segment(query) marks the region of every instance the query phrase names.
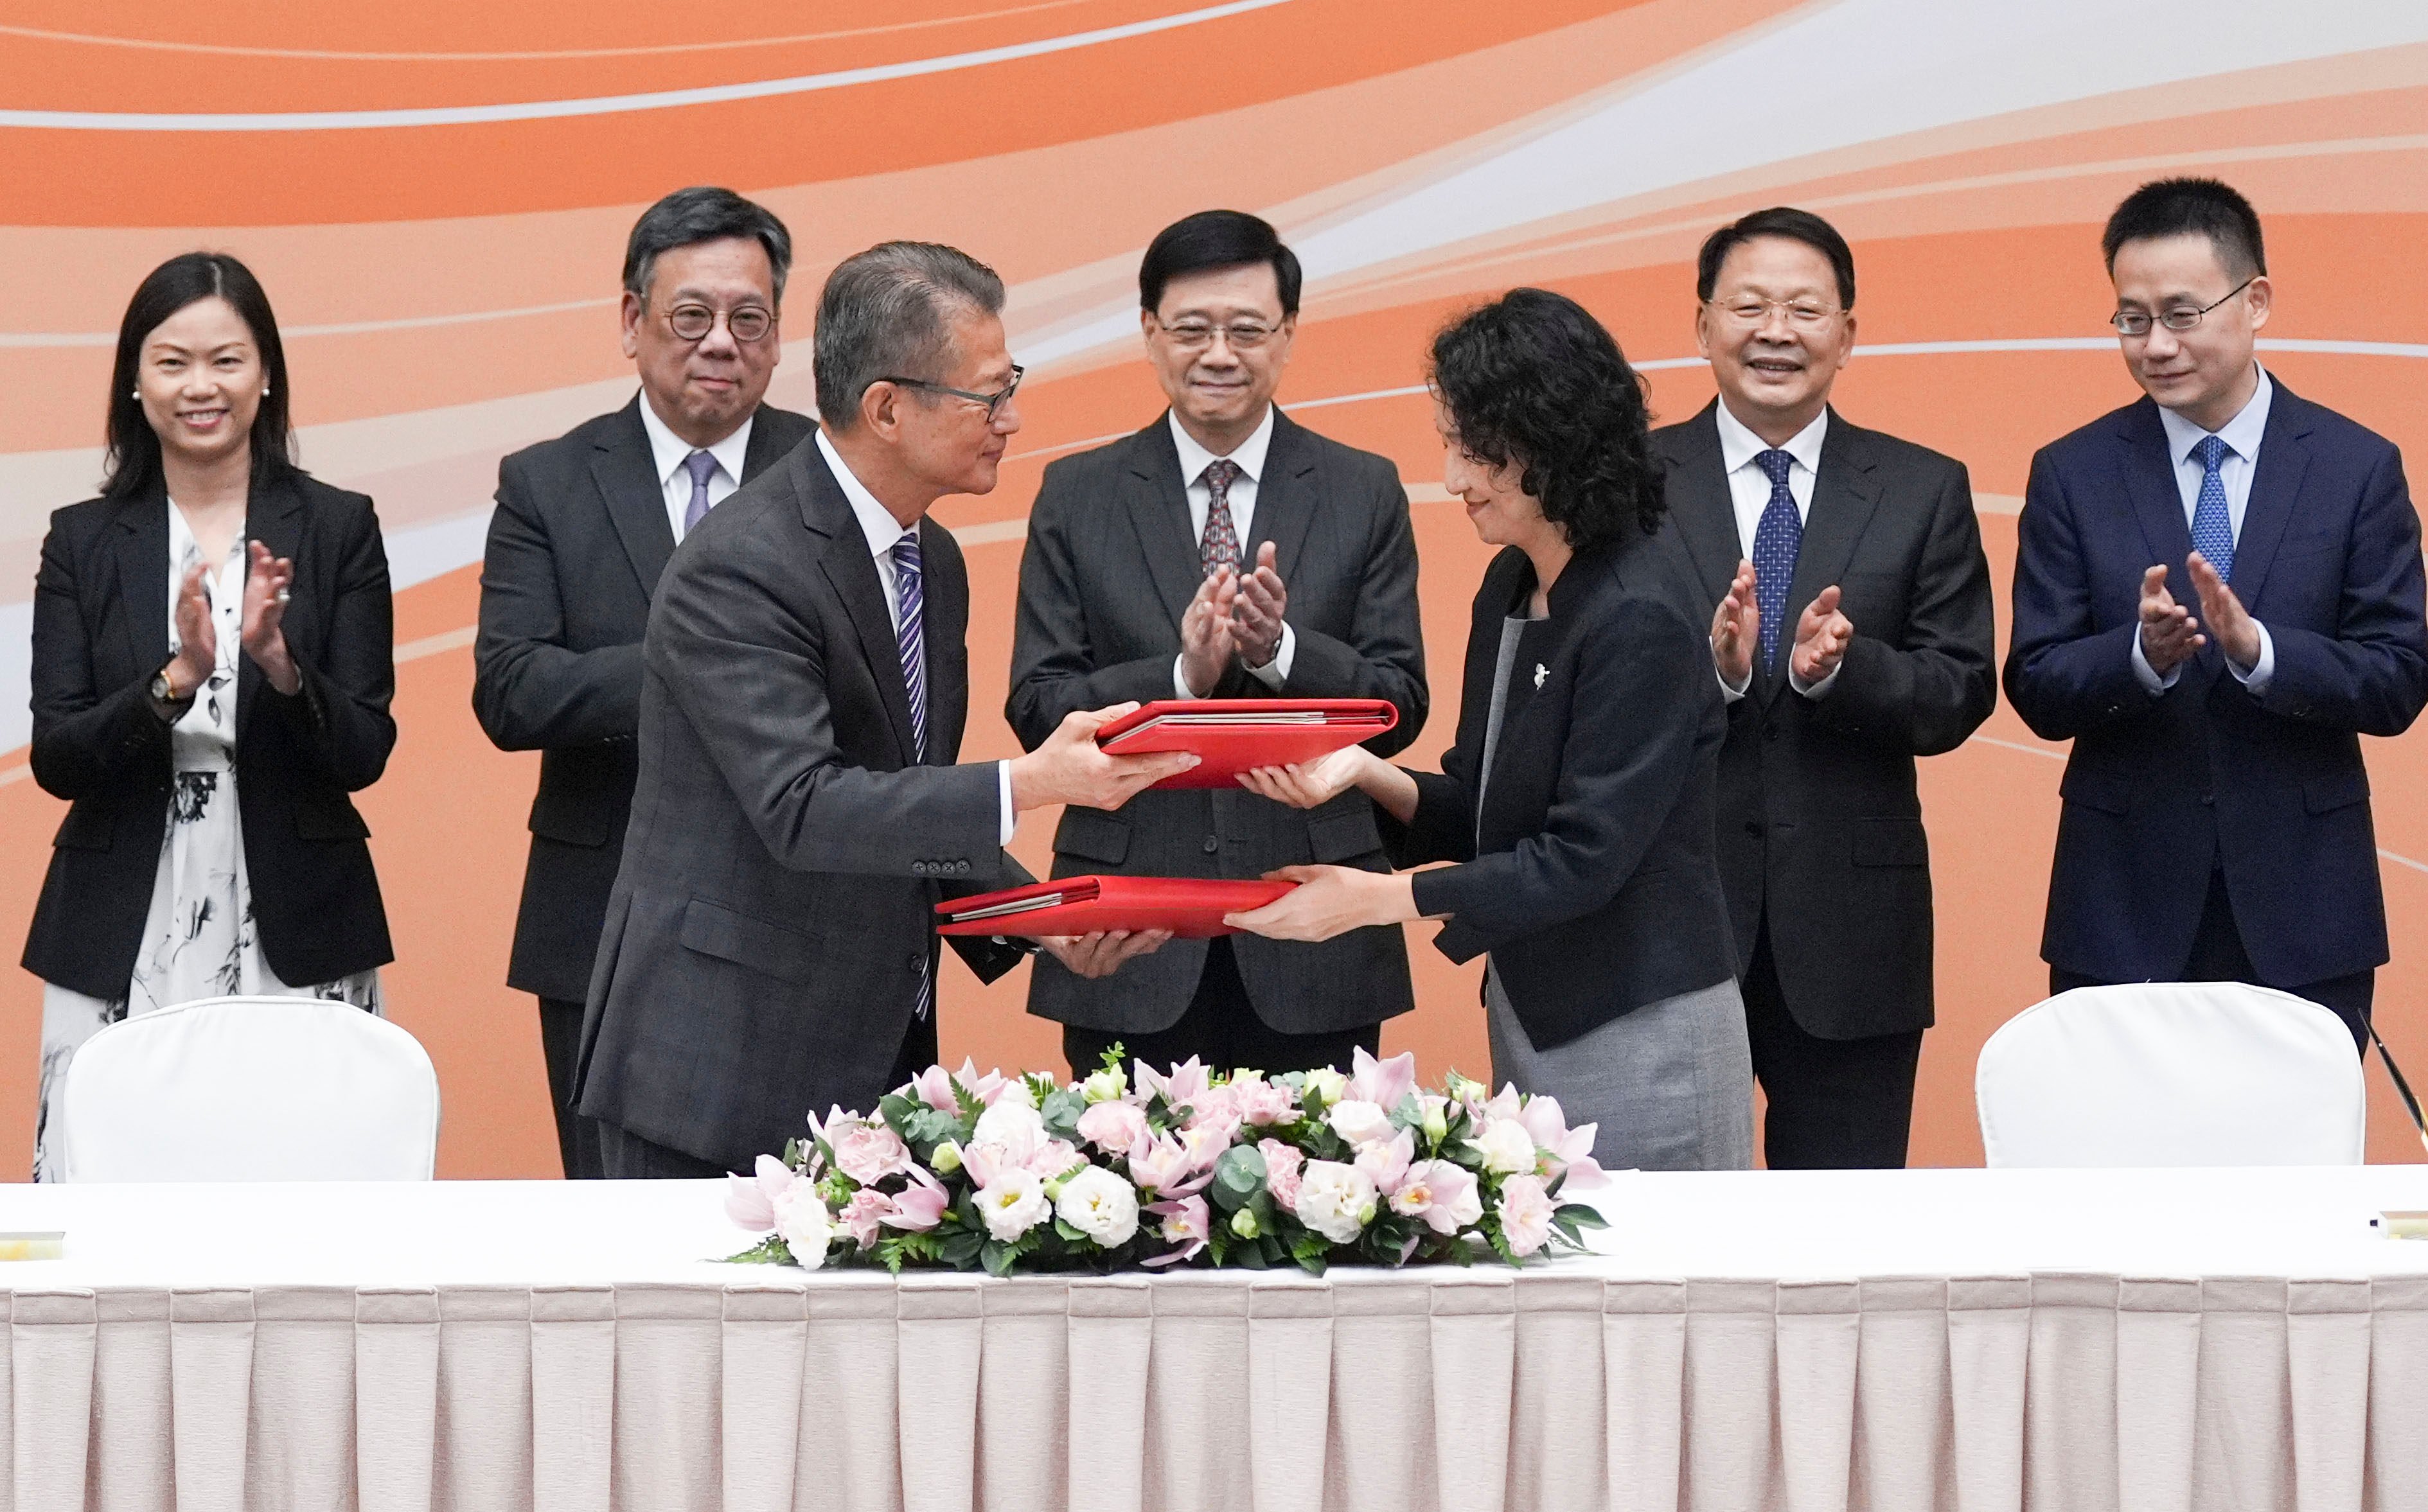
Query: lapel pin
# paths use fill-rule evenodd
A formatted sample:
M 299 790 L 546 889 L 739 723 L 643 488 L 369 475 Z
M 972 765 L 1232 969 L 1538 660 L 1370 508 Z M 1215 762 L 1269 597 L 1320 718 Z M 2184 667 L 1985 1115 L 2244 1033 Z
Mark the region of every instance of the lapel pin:
M 1534 686 L 1538 691 L 1548 678 L 1548 670 L 1544 664 L 1538 663 L 1534 669 Z

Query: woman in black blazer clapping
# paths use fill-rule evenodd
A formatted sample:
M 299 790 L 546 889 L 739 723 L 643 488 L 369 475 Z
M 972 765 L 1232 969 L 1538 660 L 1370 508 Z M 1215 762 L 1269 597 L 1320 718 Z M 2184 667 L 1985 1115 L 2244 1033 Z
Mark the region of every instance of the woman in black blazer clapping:
M 384 547 L 369 499 L 313 481 L 293 463 L 287 368 L 271 308 L 253 274 L 231 256 L 192 252 L 161 265 L 136 290 L 119 333 L 107 423 L 107 471 L 103 496 L 57 512 L 42 548 L 33 622 L 31 770 L 42 789 L 73 804 L 60 828 L 22 963 L 45 982 L 37 1179 L 60 1175 L 57 1091 L 74 1049 L 107 1022 L 198 998 L 224 995 L 313 996 L 381 1011 L 377 968 L 394 958 L 363 821 L 348 795 L 378 779 L 394 744 L 391 603 Z
M 1446 455 L 1445 487 L 1462 498 L 1482 540 L 1502 545 L 1475 600 L 1456 741 L 1438 774 L 1404 772 L 1356 747 L 1299 768 L 1265 769 L 1241 780 L 1262 795 L 1307 807 L 1355 785 L 1378 803 L 1396 864 L 1458 863 L 1439 870 L 1383 874 L 1328 866 L 1292 867 L 1274 874 L 1302 886 L 1234 923 L 1276 938 L 1322 939 L 1357 926 L 1443 918 L 1435 945 L 1455 962 L 1486 954 L 1485 998 L 1496 1081 L 1558 1098 L 1568 1124 L 1597 1123 L 1596 1156 L 1604 1166 L 1726 1170 L 1751 1165 L 1751 1070 L 1727 916 L 1714 857 L 1714 773 L 1725 716 L 1692 586 L 1659 527 L 1665 505 L 1639 381 L 1604 328 L 1569 299 L 1520 288 L 1448 327 L 1433 344 L 1431 382 Z

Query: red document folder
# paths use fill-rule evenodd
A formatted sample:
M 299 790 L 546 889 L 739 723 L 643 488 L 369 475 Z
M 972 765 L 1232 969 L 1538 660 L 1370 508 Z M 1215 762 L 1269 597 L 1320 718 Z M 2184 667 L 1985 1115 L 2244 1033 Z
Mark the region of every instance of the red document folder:
M 1127 756 L 1173 751 L 1192 751 L 1202 757 L 1199 767 L 1154 785 L 1159 789 L 1231 788 L 1238 774 L 1252 768 L 1305 762 L 1385 733 L 1397 725 L 1397 710 L 1388 701 L 1355 699 L 1157 700 L 1099 729 L 1096 739 L 1107 753 Z
M 937 905 L 940 934 L 950 935 L 1000 935 L 1032 937 L 1166 928 L 1182 937 L 1206 938 L 1236 932 L 1222 923 L 1225 914 L 1257 909 L 1294 887 L 1288 882 L 1091 875 L 1061 879 L 957 900 Z

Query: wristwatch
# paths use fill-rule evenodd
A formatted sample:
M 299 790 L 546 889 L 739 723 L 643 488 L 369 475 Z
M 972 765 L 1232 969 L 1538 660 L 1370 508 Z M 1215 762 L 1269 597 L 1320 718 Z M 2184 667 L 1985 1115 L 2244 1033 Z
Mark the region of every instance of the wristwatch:
M 171 709 L 190 702 L 194 695 L 192 691 L 181 695 L 176 693 L 169 676 L 170 665 L 164 665 L 151 680 L 148 690 L 149 695 L 155 706 L 164 710 Z

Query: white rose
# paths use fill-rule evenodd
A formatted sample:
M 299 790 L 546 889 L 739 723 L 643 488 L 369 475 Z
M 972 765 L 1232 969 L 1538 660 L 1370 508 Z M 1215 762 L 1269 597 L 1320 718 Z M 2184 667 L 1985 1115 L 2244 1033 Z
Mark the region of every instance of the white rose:
M 976 1200 L 991 1235 L 1000 1242 L 1015 1241 L 1052 1213 L 1053 1206 L 1039 1177 L 1024 1168 L 1015 1167 L 1000 1172 L 995 1182 L 979 1192 Z
M 1395 1132 L 1386 1111 L 1374 1102 L 1359 1099 L 1348 1099 L 1333 1105 L 1325 1113 L 1325 1122 L 1354 1147 L 1390 1139 Z
M 1007 1095 L 986 1109 L 977 1118 L 971 1140 L 972 1144 L 994 1143 L 1017 1152 L 1015 1159 L 1024 1159 L 1044 1144 L 1047 1134 L 1042 1116 L 1034 1107 Z
M 1317 1068 L 1306 1073 L 1302 1087 L 1303 1097 L 1317 1097 L 1328 1104 L 1338 1100 L 1347 1089 L 1348 1078 L 1337 1069 L 1329 1066 Z
M 1064 1182 L 1055 1211 L 1059 1219 L 1081 1230 L 1103 1248 L 1113 1249 L 1126 1243 L 1138 1231 L 1140 1208 L 1136 1190 L 1129 1181 L 1106 1169 L 1091 1165 L 1083 1169 Z
M 796 1263 L 806 1270 L 819 1269 L 827 1256 L 834 1229 L 831 1215 L 810 1180 L 796 1180 L 771 1202 L 777 1232 L 783 1240 Z
M 1534 1173 L 1538 1158 L 1533 1136 L 1516 1119 L 1493 1118 L 1468 1141 L 1468 1146 L 1481 1156 L 1487 1171 L 1503 1176 Z
M 1374 1215 L 1378 1192 L 1370 1176 L 1353 1166 L 1337 1162 L 1316 1161 L 1308 1162 L 1301 1178 L 1295 1212 L 1301 1222 L 1336 1244 L 1353 1244 Z

